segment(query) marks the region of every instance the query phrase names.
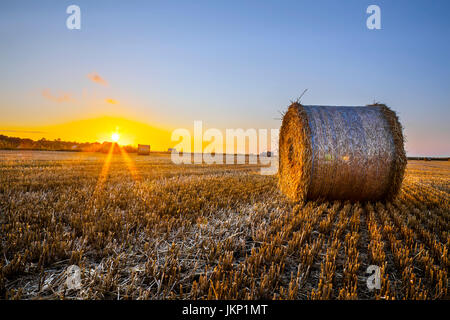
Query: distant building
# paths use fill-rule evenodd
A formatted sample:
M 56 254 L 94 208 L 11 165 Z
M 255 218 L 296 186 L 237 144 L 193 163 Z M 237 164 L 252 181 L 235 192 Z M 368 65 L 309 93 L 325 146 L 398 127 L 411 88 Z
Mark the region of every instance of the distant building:
M 150 153 L 150 145 L 144 145 L 138 144 L 137 154 L 140 155 L 149 155 Z

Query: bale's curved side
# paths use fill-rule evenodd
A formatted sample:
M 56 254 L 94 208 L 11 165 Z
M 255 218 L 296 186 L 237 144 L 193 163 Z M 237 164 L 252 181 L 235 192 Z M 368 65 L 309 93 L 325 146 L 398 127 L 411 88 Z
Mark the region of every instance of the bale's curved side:
M 279 180 L 279 186 L 282 192 L 294 201 L 298 200 L 302 201 L 306 200 L 311 177 L 311 147 L 310 130 L 306 113 L 301 105 L 297 103 L 292 103 L 283 118 L 279 139 L 279 170 L 278 174 Z

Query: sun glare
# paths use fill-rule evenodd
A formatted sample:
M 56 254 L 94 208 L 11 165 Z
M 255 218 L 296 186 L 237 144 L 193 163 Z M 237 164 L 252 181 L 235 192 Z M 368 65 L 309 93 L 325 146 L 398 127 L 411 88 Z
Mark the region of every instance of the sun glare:
M 111 140 L 114 142 L 118 142 L 120 138 L 120 135 L 117 133 L 113 133 L 111 136 Z

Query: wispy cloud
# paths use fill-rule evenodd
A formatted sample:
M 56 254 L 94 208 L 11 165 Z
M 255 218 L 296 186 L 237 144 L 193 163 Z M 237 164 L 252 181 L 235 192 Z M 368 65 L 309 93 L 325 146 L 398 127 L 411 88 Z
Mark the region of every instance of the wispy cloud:
M 70 95 L 72 94 L 63 92 L 61 94 L 57 95 L 53 95 L 49 89 L 46 89 L 42 90 L 42 96 L 47 99 L 58 103 L 65 102 L 74 101 L 75 99 Z
M 118 101 L 114 99 L 108 98 L 104 100 L 106 101 L 105 102 L 109 103 L 110 104 L 119 104 L 119 101 Z
M 100 84 L 104 86 L 107 86 L 108 84 L 108 82 L 97 73 L 95 72 L 93 72 L 87 75 L 87 77 L 92 81 L 96 83 Z

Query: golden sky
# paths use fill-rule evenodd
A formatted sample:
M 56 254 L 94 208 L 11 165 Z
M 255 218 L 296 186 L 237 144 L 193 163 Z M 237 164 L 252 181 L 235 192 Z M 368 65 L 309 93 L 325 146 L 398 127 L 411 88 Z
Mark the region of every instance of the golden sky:
M 113 134 L 118 132 L 119 136 L 118 144 L 125 145 L 150 144 L 153 150 L 165 150 L 174 143 L 170 141 L 171 135 L 171 131 L 168 129 L 157 128 L 147 124 L 136 121 L 118 117 L 105 116 L 92 119 L 74 121 L 53 125 L 30 127 L 10 127 L 3 130 L 0 134 L 36 140 L 44 138 L 51 140 L 59 138 L 64 141 L 89 142 L 99 142 L 110 141 Z

